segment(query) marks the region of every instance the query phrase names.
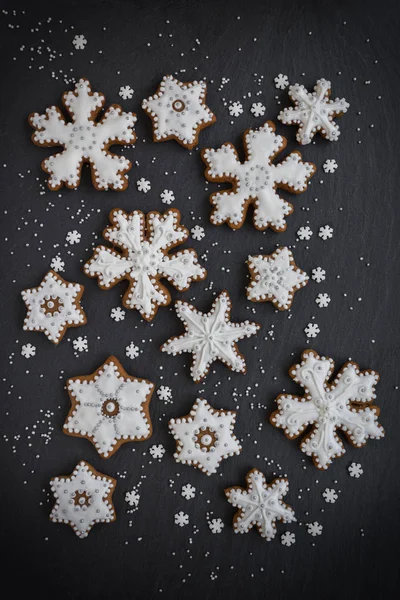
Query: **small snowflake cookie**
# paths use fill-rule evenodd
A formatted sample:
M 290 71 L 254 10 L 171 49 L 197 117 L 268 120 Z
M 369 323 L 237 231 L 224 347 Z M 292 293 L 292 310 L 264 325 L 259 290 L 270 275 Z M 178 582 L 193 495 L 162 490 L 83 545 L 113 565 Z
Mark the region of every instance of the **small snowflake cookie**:
M 89 80 L 80 79 L 73 91 L 64 93 L 62 98 L 63 104 L 72 121 L 67 123 L 60 109 L 54 106 L 47 109 L 45 114 L 32 113 L 29 117 L 29 123 L 36 130 L 32 137 L 33 144 L 46 147 L 61 146 L 65 148 L 62 152 L 49 157 L 42 162 L 42 169 L 49 175 L 48 186 L 51 190 L 58 190 L 64 185 L 69 188 L 77 188 L 80 183 L 83 163 L 90 163 L 92 183 L 97 190 L 105 190 L 109 188 L 119 191 L 125 190 L 128 184 L 127 172 L 131 169 L 131 162 L 125 158 L 109 152 L 109 147 L 116 144 L 134 144 L 136 137 L 133 128 L 136 121 L 136 114 L 123 112 L 119 105 L 111 105 L 105 112 L 100 121 L 96 122 L 96 118 L 106 102 L 103 94 L 91 91 Z
M 275 125 L 268 121 L 258 129 L 246 131 L 243 138 L 245 153 L 245 162 L 241 163 L 235 148 L 231 143 L 227 143 L 216 149 L 207 148 L 202 150 L 201 155 L 206 166 L 205 177 L 212 182 L 232 183 L 232 189 L 225 191 L 211 193 L 210 202 L 214 206 L 210 219 L 214 225 L 220 225 L 226 222 L 232 229 L 239 229 L 244 223 L 249 205 L 254 204 L 253 224 L 259 230 L 264 230 L 270 227 L 276 232 L 284 231 L 287 226 L 285 218 L 293 212 L 293 206 L 278 195 L 276 189 L 280 188 L 298 195 L 306 190 L 308 181 L 317 169 L 313 163 L 303 162 L 301 154 L 296 151 L 292 152 L 283 161 L 276 165 L 271 162 L 285 147 L 287 142 L 284 137 L 275 134 Z
M 205 102 L 207 87 L 205 81 L 197 81 L 182 83 L 170 75 L 164 76 L 156 93 L 142 102 L 142 108 L 151 119 L 153 127 L 153 141 L 158 142 L 174 139 L 185 148 L 192 149 L 198 144 L 198 137 L 201 130 L 211 125 L 216 121 L 216 117 L 207 106 Z
M 193 465 L 208 475 L 215 473 L 222 460 L 240 453 L 242 449 L 233 431 L 236 419 L 236 411 L 218 410 L 211 407 L 205 399 L 197 399 L 188 415 L 169 421 L 169 428 L 177 443 L 177 450 L 174 456 L 176 461 L 184 464 Z
M 170 209 L 163 214 L 153 211 L 148 213 L 146 218 L 144 213 L 138 210 L 128 214 L 120 209 L 113 209 L 110 214 L 111 225 L 102 232 L 105 239 L 121 250 L 121 252 L 105 246 L 98 246 L 95 250 L 93 256 L 84 266 L 85 273 L 90 277 L 98 279 L 99 286 L 106 291 L 124 279 L 128 279 L 129 285 L 123 299 L 123 305 L 129 309 L 137 309 L 145 320 L 150 321 L 155 317 L 159 306 L 167 306 L 171 301 L 170 292 L 158 281 L 163 277 L 181 292 L 188 289 L 192 281 L 203 280 L 208 272 L 199 265 L 196 252 L 192 249 L 185 249 L 169 255 L 171 249 L 185 242 L 189 235 L 188 230 L 180 224 L 180 212 L 176 209 Z
M 116 517 L 115 511 L 112 501 L 112 497 L 116 484 L 116 480 L 97 471 L 88 463 L 82 460 L 78 464 L 71 475 L 52 478 L 50 482 L 52 492 L 56 501 L 50 515 L 50 520 L 56 523 L 64 523 L 70 525 L 79 538 L 86 538 L 95 523 L 109 523 L 115 521 Z
M 64 424 L 64 432 L 68 435 L 85 438 L 91 441 L 102 458 L 108 458 L 114 454 L 123 443 L 134 441 L 143 441 L 151 437 L 152 427 L 149 411 L 149 405 L 155 385 L 145 380 L 130 376 L 115 357 L 110 356 L 103 365 L 90 375 L 71 378 L 67 381 L 67 388 L 71 402 L 71 408 Z
M 375 386 L 380 376 L 374 371 L 360 371 L 356 363 L 348 362 L 342 367 L 333 382 L 328 383 L 335 367 L 332 359 L 321 357 L 312 349 L 302 352 L 302 362 L 289 368 L 289 376 L 304 388 L 306 394 L 302 397 L 285 394 L 279 395 L 277 399 L 278 409 L 270 417 L 271 425 L 284 430 L 286 437 L 293 439 L 299 436 L 311 425 L 311 430 L 301 443 L 301 450 L 313 459 L 315 466 L 322 470 L 327 469 L 335 457 L 339 457 L 345 453 L 345 448 L 336 431 L 341 429 L 354 447 L 364 446 L 369 438 L 380 438 L 384 436 L 384 430 L 377 420 L 380 411 L 378 407 L 370 404 L 375 397 Z
M 265 477 L 258 469 L 254 468 L 246 474 L 246 482 L 247 488 L 233 487 L 225 489 L 225 495 L 231 504 L 239 509 L 233 517 L 234 533 L 247 533 L 255 524 L 262 537 L 269 541 L 276 536 L 276 519 L 288 524 L 296 520 L 293 509 L 281 500 L 287 494 L 289 487 L 288 479 L 283 478 L 275 479 L 267 484 Z
M 337 141 L 340 134 L 339 128 L 333 119 L 342 115 L 346 112 L 350 105 L 344 98 L 340 99 L 330 100 L 331 88 L 331 82 L 324 79 L 319 79 L 316 84 L 313 92 L 308 92 L 304 85 L 295 84 L 289 87 L 289 97 L 294 102 L 294 107 L 290 107 L 283 110 L 279 113 L 278 118 L 281 122 L 287 125 L 298 125 L 298 130 L 296 136 L 298 143 L 302 145 L 309 144 L 317 131 L 325 138 L 330 141 Z
M 193 305 L 178 300 L 175 304 L 177 315 L 185 325 L 185 334 L 171 338 L 160 347 L 162 351 L 175 355 L 185 352 L 193 352 L 193 360 L 191 368 L 191 374 L 194 381 L 198 383 L 206 376 L 212 363 L 218 359 L 225 363 L 231 370 L 242 373 L 246 373 L 246 364 L 243 355 L 239 352 L 236 342 L 242 339 L 256 334 L 260 327 L 257 323 L 247 321 L 239 323 L 230 322 L 231 301 L 227 291 L 222 291 L 215 300 L 210 311 L 206 313 L 199 312 Z
M 255 302 L 261 302 L 270 301 L 278 310 L 288 310 L 292 305 L 294 293 L 299 289 L 305 286 L 309 280 L 308 276 L 305 272 L 298 268 L 294 260 L 292 252 L 286 247 L 280 247 L 273 254 L 267 255 L 249 256 L 248 261 L 248 265 L 251 277 L 250 285 L 248 286 L 246 291 L 248 299 Z
M 43 331 L 50 341 L 57 344 L 61 341 L 68 327 L 77 327 L 86 324 L 86 316 L 80 305 L 80 301 L 85 287 L 76 283 L 71 283 L 66 281 L 54 271 L 50 270 L 38 287 L 23 290 L 21 294 L 27 308 L 27 314 L 24 322 L 23 329 L 29 331 Z

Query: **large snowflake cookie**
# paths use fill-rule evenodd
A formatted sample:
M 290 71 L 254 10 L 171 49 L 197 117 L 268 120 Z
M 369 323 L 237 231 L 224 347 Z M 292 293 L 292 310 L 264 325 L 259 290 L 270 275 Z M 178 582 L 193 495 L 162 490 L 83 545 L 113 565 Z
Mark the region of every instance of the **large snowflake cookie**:
M 281 500 L 287 494 L 289 487 L 288 479 L 283 478 L 275 479 L 267 484 L 264 474 L 254 467 L 246 476 L 246 482 L 247 488 L 233 487 L 225 489 L 225 495 L 231 504 L 239 509 L 233 517 L 234 533 L 246 533 L 255 525 L 262 537 L 269 541 L 276 537 L 276 520 L 288 523 L 296 521 L 293 509 Z
M 207 84 L 203 81 L 197 81 L 182 83 L 170 75 L 164 76 L 156 93 L 142 102 L 142 107 L 151 119 L 153 126 L 153 138 L 156 143 L 173 139 L 186 148 L 191 149 L 197 145 L 200 131 L 206 127 L 212 125 L 217 119 L 205 103 Z
M 296 438 L 311 425 L 311 431 L 301 442 L 301 450 L 312 458 L 316 467 L 322 470 L 327 468 L 335 457 L 339 457 L 346 452 L 341 440 L 337 434 L 337 430 L 342 430 L 351 444 L 356 447 L 364 446 L 369 438 L 380 438 L 384 436 L 384 429 L 378 424 L 379 408 L 370 404 L 375 398 L 375 386 L 380 376 L 374 371 L 360 371 L 356 363 L 348 362 L 343 366 L 332 383 L 328 383 L 334 369 L 333 359 L 321 357 L 312 349 L 302 352 L 302 362 L 291 367 L 289 371 L 290 377 L 304 388 L 306 394 L 302 397 L 284 394 L 277 397 L 278 410 L 271 415 L 270 420 L 275 427 L 282 428 L 289 439 Z
M 62 99 L 64 107 L 73 122 L 66 122 L 63 113 L 55 105 L 47 109 L 45 114 L 32 113 L 29 117 L 29 123 L 36 130 L 31 139 L 36 145 L 45 147 L 62 146 L 65 150 L 42 161 L 42 169 L 49 174 L 48 187 L 52 190 L 59 190 L 64 184 L 69 188 L 77 188 L 80 182 L 83 163 L 90 163 L 92 183 L 97 190 L 106 190 L 110 188 L 120 191 L 126 189 L 129 180 L 125 174 L 131 169 L 131 162 L 125 158 L 109 152 L 109 147 L 116 144 L 134 144 L 136 137 L 133 128 L 136 121 L 136 114 L 123 112 L 119 105 L 111 105 L 105 112 L 100 121 L 96 122 L 96 118 L 105 104 L 105 98 L 103 94 L 91 91 L 89 80 L 80 79 L 76 85 L 75 90 L 64 93 Z
M 309 278 L 305 272 L 298 268 L 294 261 L 292 252 L 286 247 L 280 247 L 272 255 L 263 255 L 249 256 L 248 261 L 248 265 L 251 276 L 250 284 L 247 288 L 247 298 L 252 301 L 257 302 L 271 301 L 278 310 L 287 310 L 292 306 L 294 292 L 305 286 L 308 282 Z
M 237 412 L 213 409 L 205 399 L 197 399 L 188 415 L 169 421 L 169 428 L 177 443 L 177 450 L 174 456 L 175 460 L 184 464 L 192 465 L 198 468 L 208 475 L 215 473 L 222 460 L 240 453 L 242 448 L 233 432 Z
M 114 454 L 123 443 L 134 441 L 142 441 L 148 439 L 152 433 L 152 427 L 149 411 L 149 405 L 154 388 L 153 384 L 146 380 L 130 376 L 115 357 L 111 356 L 92 375 L 75 377 L 67 380 L 67 388 L 71 402 L 71 408 L 64 425 L 64 432 L 69 435 L 88 439 L 94 444 L 99 454 L 104 458 L 108 458 Z
M 171 209 L 162 214 L 154 211 L 147 213 L 147 220 L 144 213 L 138 210 L 128 214 L 120 209 L 113 209 L 110 214 L 110 221 L 113 225 L 106 228 L 103 233 L 103 237 L 123 252 L 103 246 L 96 247 L 92 258 L 85 264 L 84 269 L 87 275 L 94 278 L 98 277 L 99 286 L 103 289 L 108 289 L 124 279 L 129 280 L 129 286 L 123 298 L 123 305 L 129 309 L 137 309 L 145 320 L 150 321 L 154 318 L 159 306 L 167 306 L 171 301 L 170 293 L 158 280 L 165 278 L 180 291 L 186 291 L 192 282 L 204 279 L 207 273 L 205 269 L 199 265 L 195 249 L 186 249 L 169 255 L 172 248 L 185 242 L 189 235 L 188 230 L 180 224 L 180 212 L 176 209 Z
M 21 294 L 27 308 L 27 314 L 24 322 L 23 329 L 29 331 L 42 331 L 54 345 L 59 343 L 69 327 L 77 327 L 86 323 L 86 316 L 80 305 L 80 301 L 85 287 L 76 283 L 71 283 L 66 281 L 54 271 L 50 270 L 37 288 L 24 289 Z
M 77 465 L 71 475 L 52 478 L 50 482 L 51 488 L 56 501 L 50 515 L 50 520 L 56 523 L 62 523 L 69 524 L 79 538 L 86 538 L 95 523 L 109 523 L 115 521 L 116 517 L 115 511 L 112 501 L 112 497 L 116 484 L 116 480 L 97 471 L 88 463 L 82 460 Z
M 301 154 L 297 151 L 290 153 L 283 161 L 276 165 L 271 162 L 286 146 L 287 141 L 284 137 L 275 134 L 275 124 L 268 121 L 258 129 L 246 131 L 243 138 L 243 144 L 245 151 L 245 162 L 241 163 L 235 148 L 231 143 L 226 143 L 216 150 L 208 148 L 201 151 L 202 158 L 207 167 L 205 177 L 210 181 L 232 183 L 232 188 L 227 191 L 211 193 L 210 201 L 214 208 L 210 218 L 213 224 L 220 225 L 226 222 L 233 229 L 239 229 L 244 223 L 249 205 L 254 204 L 253 224 L 257 229 L 264 230 L 270 227 L 275 231 L 284 231 L 287 226 L 285 217 L 293 212 L 293 206 L 277 194 L 277 187 L 299 195 L 307 189 L 307 183 L 317 169 L 313 163 L 303 162 Z
M 171 338 L 160 347 L 162 351 L 175 355 L 185 352 L 193 352 L 193 360 L 191 368 L 191 374 L 194 381 L 198 383 L 206 376 L 212 363 L 218 359 L 225 363 L 232 371 L 246 373 L 246 365 L 244 357 L 238 350 L 236 342 L 244 338 L 256 334 L 260 327 L 257 323 L 246 321 L 239 323 L 230 322 L 231 301 L 227 291 L 222 291 L 215 300 L 210 311 L 206 313 L 199 312 L 193 305 L 178 300 L 175 304 L 177 315 L 184 324 L 186 332 L 179 336 Z
M 295 84 L 289 87 L 289 97 L 294 102 L 294 107 L 290 107 L 283 110 L 279 113 L 278 118 L 281 122 L 287 125 L 298 125 L 298 130 L 296 136 L 297 141 L 303 145 L 309 144 L 317 131 L 325 138 L 330 141 L 337 141 L 340 134 L 339 128 L 333 119 L 342 115 L 346 112 L 350 105 L 344 98 L 340 99 L 330 100 L 331 88 L 331 82 L 324 79 L 319 79 L 316 84 L 313 92 L 308 92 L 304 85 Z

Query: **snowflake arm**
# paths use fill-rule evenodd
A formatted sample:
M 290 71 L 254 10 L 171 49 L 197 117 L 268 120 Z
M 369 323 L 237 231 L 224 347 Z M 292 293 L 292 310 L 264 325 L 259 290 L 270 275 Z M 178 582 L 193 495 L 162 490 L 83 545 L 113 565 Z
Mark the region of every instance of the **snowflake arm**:
M 294 152 L 281 163 L 275 166 L 272 161 L 286 145 L 285 138 L 275 134 L 275 125 L 268 121 L 257 130 L 245 131 L 243 143 L 246 155 L 245 163 L 240 163 L 235 148 L 229 143 L 216 150 L 208 148 L 202 151 L 202 158 L 206 166 L 205 176 L 209 181 L 230 182 L 232 186 L 231 190 L 211 194 L 210 201 L 214 208 L 210 218 L 212 223 L 219 225 L 225 222 L 233 229 L 239 229 L 244 223 L 249 205 L 254 204 L 253 222 L 257 229 L 264 230 L 269 227 L 276 231 L 283 231 L 286 227 L 285 217 L 293 211 L 293 206 L 281 198 L 275 190 L 280 187 L 297 194 L 305 191 L 309 179 L 314 173 L 316 168 L 313 163 L 303 163 L 298 152 Z
M 364 446 L 368 438 L 380 438 L 384 436 L 384 430 L 378 423 L 379 407 L 369 405 L 375 398 L 375 385 L 379 378 L 378 374 L 372 371 L 359 372 L 358 364 L 347 362 L 332 383 L 327 383 L 333 371 L 334 364 L 331 359 L 320 357 L 313 350 L 303 352 L 301 364 L 293 366 L 289 372 L 291 377 L 304 388 L 306 393 L 303 398 L 281 395 L 277 398 L 278 410 L 271 415 L 270 420 L 275 427 L 284 429 L 286 437 L 293 438 L 301 434 L 307 426 L 311 426 L 310 433 L 302 440 L 301 450 L 313 458 L 314 464 L 321 469 L 327 469 L 334 458 L 344 454 L 345 448 L 337 433 L 338 430 L 342 430 L 352 445 L 358 447 Z M 359 406 L 367 404 L 366 409 Z
M 103 289 L 108 289 L 121 281 L 132 268 L 132 262 L 121 254 L 111 249 L 104 246 L 100 246 L 95 249 L 93 257 L 85 266 L 85 271 L 88 276 L 92 278 L 98 278 L 99 286 Z
M 131 167 L 130 161 L 123 157 L 109 153 L 109 147 L 114 144 L 133 144 L 136 138 L 133 128 L 136 121 L 136 114 L 122 112 L 120 105 L 111 105 L 99 123 L 95 120 L 105 102 L 104 95 L 91 91 L 90 83 L 84 79 L 80 79 L 74 90 L 63 94 L 63 104 L 71 118 L 71 122 L 66 122 L 60 110 L 54 106 L 46 110 L 46 115 L 31 114 L 28 121 L 36 131 L 31 138 L 36 145 L 51 146 L 64 146 L 63 151 L 42 161 L 42 169 L 50 175 L 48 183 L 50 189 L 57 190 L 64 186 L 75 189 L 80 183 L 82 166 L 85 162 L 90 164 L 92 173 L 92 181 L 95 188 L 99 190 L 107 189 L 124 190 L 128 183 L 126 173 Z
M 163 276 L 167 278 L 169 282 L 179 290 L 186 290 L 190 285 L 192 281 L 201 280 L 205 278 L 205 269 L 198 264 L 197 253 L 193 250 L 185 250 L 169 256 L 165 256 L 161 267 Z
M 256 524 L 259 534 L 268 541 L 274 538 L 276 534 L 276 520 L 280 520 L 286 523 L 296 521 L 293 509 L 282 501 L 283 496 L 287 494 L 289 486 L 287 479 L 282 478 L 273 480 L 270 484 L 267 484 L 264 476 L 258 469 L 252 469 L 246 476 L 247 489 L 238 487 L 232 487 L 225 490 L 225 494 L 228 500 L 231 504 L 239 509 L 234 517 L 233 524 L 235 533 L 246 533 Z

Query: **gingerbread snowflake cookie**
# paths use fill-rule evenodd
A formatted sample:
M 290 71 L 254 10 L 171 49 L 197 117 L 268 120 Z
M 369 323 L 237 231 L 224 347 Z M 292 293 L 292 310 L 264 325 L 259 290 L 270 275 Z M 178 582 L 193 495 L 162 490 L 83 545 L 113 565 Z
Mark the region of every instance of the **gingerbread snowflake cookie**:
M 103 289 L 109 289 L 124 279 L 128 280 L 129 286 L 123 298 L 123 305 L 129 309 L 137 309 L 145 320 L 150 321 L 155 317 L 159 306 L 167 306 L 171 301 L 170 292 L 158 281 L 163 277 L 181 292 L 188 289 L 192 281 L 204 280 L 207 271 L 199 265 L 196 252 L 192 249 L 185 249 L 169 255 L 171 248 L 184 243 L 189 235 L 188 230 L 180 224 L 180 212 L 176 209 L 170 209 L 163 214 L 153 211 L 148 213 L 146 218 L 144 213 L 138 210 L 128 214 L 119 208 L 110 212 L 110 221 L 112 225 L 104 229 L 103 236 L 121 251 L 102 246 L 96 248 L 93 256 L 84 266 L 85 273 L 90 277 L 98 279 L 99 286 Z
M 271 301 L 278 310 L 287 310 L 292 306 L 294 292 L 305 286 L 309 279 L 308 275 L 295 264 L 292 252 L 286 247 L 280 247 L 272 255 L 265 255 L 249 256 L 248 261 L 248 265 L 251 277 L 250 285 L 247 288 L 247 298 L 252 301 L 257 302 Z
M 206 376 L 212 363 L 218 359 L 223 362 L 233 371 L 246 373 L 246 364 L 243 356 L 239 351 L 236 344 L 239 340 L 256 334 L 260 327 L 257 323 L 247 321 L 240 323 L 234 323 L 230 322 L 231 301 L 227 291 L 222 291 L 213 303 L 211 310 L 207 313 L 200 312 L 193 305 L 178 300 L 175 304 L 177 315 L 184 324 L 186 332 L 180 336 L 171 338 L 160 347 L 162 351 L 175 355 L 185 352 L 193 352 L 193 360 L 191 368 L 191 374 L 194 381 L 198 383 Z
M 27 314 L 24 322 L 23 329 L 29 331 L 42 331 L 54 345 L 59 343 L 69 327 L 77 327 L 86 323 L 86 316 L 80 305 L 80 301 L 85 287 L 76 283 L 71 283 L 66 281 L 54 271 L 50 269 L 38 287 L 23 290 L 21 294 L 27 308 Z
M 246 482 L 247 488 L 233 487 L 225 489 L 225 494 L 229 502 L 238 509 L 233 519 L 234 533 L 246 533 L 255 525 L 262 537 L 269 541 L 276 536 L 276 520 L 286 523 L 296 522 L 293 509 L 281 500 L 287 494 L 289 487 L 288 479 L 282 478 L 274 479 L 271 483 L 267 484 L 265 477 L 258 469 L 254 468 L 246 474 Z
M 175 460 L 181 463 L 195 466 L 208 475 L 215 473 L 222 460 L 240 453 L 242 448 L 233 432 L 237 412 L 213 409 L 205 399 L 197 399 L 191 410 L 189 415 L 169 421 L 169 428 L 177 443 L 177 451 L 174 455 Z
M 270 416 L 270 421 L 276 428 L 282 428 L 289 439 L 296 438 L 311 425 L 311 430 L 301 443 L 301 450 L 312 458 L 316 467 L 322 470 L 327 469 L 334 459 L 344 454 L 346 450 L 336 431 L 342 430 L 350 443 L 356 447 L 364 446 L 369 438 L 380 438 L 384 436 L 384 430 L 377 420 L 380 411 L 378 407 L 370 404 L 375 398 L 375 386 L 380 376 L 374 371 L 361 371 L 355 362 L 346 362 L 332 383 L 328 383 L 334 368 L 333 359 L 321 357 L 312 349 L 302 352 L 302 362 L 291 367 L 289 371 L 290 377 L 304 388 L 306 394 L 301 397 L 282 393 L 276 400 L 279 409 Z
M 112 497 L 116 484 L 116 480 L 97 471 L 86 461 L 80 461 L 70 476 L 59 476 L 51 479 L 50 486 L 56 501 L 50 515 L 50 520 L 56 523 L 64 523 L 70 525 L 79 538 L 86 538 L 95 523 L 109 523 L 115 521 L 116 517 L 115 511 L 112 501 Z
M 286 139 L 275 133 L 275 124 L 268 121 L 257 130 L 247 130 L 244 135 L 243 142 L 246 157 L 244 163 L 240 162 L 236 149 L 228 142 L 216 150 L 209 148 L 202 150 L 202 158 L 207 167 L 204 177 L 213 182 L 230 182 L 232 186 L 231 190 L 211 193 L 210 199 L 213 209 L 210 219 L 213 224 L 220 225 L 226 222 L 232 229 L 239 229 L 244 223 L 249 205 L 254 204 L 253 224 L 257 229 L 264 230 L 269 227 L 278 232 L 285 230 L 287 226 L 285 218 L 293 212 L 293 206 L 278 195 L 277 187 L 296 194 L 306 191 L 308 181 L 317 169 L 313 163 L 303 162 L 301 154 L 295 150 L 281 162 L 275 165 L 271 162 L 286 146 Z
M 170 75 L 164 76 L 156 93 L 142 102 L 142 107 L 151 119 L 153 126 L 153 138 L 156 143 L 173 139 L 188 149 L 193 149 L 198 143 L 198 137 L 201 130 L 213 124 L 217 119 L 205 103 L 207 84 L 203 81 L 197 81 L 182 83 Z
M 29 117 L 29 123 L 36 130 L 32 137 L 34 144 L 47 147 L 62 146 L 64 150 L 42 161 L 42 169 L 49 174 L 48 187 L 52 190 L 58 190 L 64 185 L 69 188 L 77 188 L 80 183 L 83 163 L 90 163 L 92 183 L 97 190 L 105 190 L 109 188 L 120 191 L 126 189 L 128 182 L 126 174 L 131 168 L 131 162 L 127 159 L 109 152 L 109 147 L 116 144 L 134 144 L 136 137 L 133 128 L 136 121 L 136 114 L 129 112 L 123 112 L 119 105 L 111 105 L 97 123 L 96 118 L 105 104 L 105 98 L 103 94 L 91 91 L 91 86 L 88 80 L 82 78 L 77 83 L 74 91 L 65 92 L 62 98 L 64 107 L 72 121 L 67 123 L 63 114 L 55 105 L 48 108 L 45 114 L 32 113 Z
M 152 433 L 152 427 L 149 411 L 149 405 L 154 388 L 153 384 L 148 381 L 128 375 L 116 357 L 110 356 L 103 365 L 90 375 L 71 378 L 67 381 L 67 388 L 71 402 L 71 408 L 64 425 L 65 433 L 72 436 L 85 438 L 93 443 L 101 457 L 108 458 L 114 454 L 123 443 L 135 441 L 142 441 L 148 439 Z
M 331 82 L 324 79 L 319 79 L 316 84 L 313 92 L 308 92 L 304 85 L 295 84 L 289 87 L 289 97 L 294 102 L 294 107 L 290 107 L 283 110 L 279 113 L 278 118 L 281 122 L 287 125 L 298 125 L 298 130 L 296 136 L 298 143 L 304 145 L 309 144 L 313 138 L 316 132 L 320 132 L 323 137 L 330 141 L 337 141 L 340 134 L 339 127 L 334 121 L 334 117 L 339 117 L 346 112 L 350 105 L 344 98 L 340 99 L 330 100 L 331 88 Z

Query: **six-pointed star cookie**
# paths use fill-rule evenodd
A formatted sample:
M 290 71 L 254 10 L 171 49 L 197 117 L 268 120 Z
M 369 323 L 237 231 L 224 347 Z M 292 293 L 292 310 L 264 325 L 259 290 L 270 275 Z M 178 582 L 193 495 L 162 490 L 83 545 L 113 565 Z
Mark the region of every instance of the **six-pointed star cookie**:
M 213 304 L 209 313 L 203 313 L 199 311 L 192 305 L 178 300 L 175 304 L 177 314 L 184 324 L 186 332 L 180 336 L 171 338 L 160 347 L 162 351 L 175 355 L 184 352 L 193 352 L 193 362 L 191 368 L 191 376 L 196 383 L 205 377 L 211 364 L 218 359 L 225 363 L 231 370 L 246 373 L 246 364 L 243 356 L 238 350 L 236 342 L 244 338 L 256 334 L 260 327 L 257 323 L 246 321 L 239 323 L 230 322 L 231 301 L 227 291 L 222 291 Z
M 206 105 L 205 101 L 207 86 L 205 81 L 182 83 L 170 75 L 165 75 L 156 93 L 142 102 L 142 107 L 152 120 L 153 126 L 153 140 L 157 142 L 173 139 L 186 148 L 191 149 L 197 145 L 199 132 L 216 121 L 216 117 Z
M 60 342 L 68 327 L 76 327 L 86 323 L 86 316 L 79 302 L 85 288 L 81 285 L 66 281 L 54 271 L 50 270 L 37 288 L 26 289 L 20 292 L 28 310 L 22 329 L 30 331 L 43 331 L 50 341 L 56 344 Z
M 249 256 L 248 263 L 251 279 L 250 284 L 246 289 L 248 299 L 255 302 L 263 302 L 268 301 L 272 302 L 277 309 L 282 310 L 288 309 L 292 306 L 294 292 L 307 284 L 309 278 L 305 272 L 298 268 L 294 261 L 292 252 L 286 247 L 280 247 L 272 255 L 265 255 Z
M 86 538 L 95 523 L 105 522 L 109 523 L 115 521 L 116 517 L 112 501 L 112 497 L 116 484 L 116 480 L 97 471 L 88 463 L 84 461 L 80 461 L 70 476 L 59 476 L 51 479 L 50 486 L 56 501 L 50 515 L 50 520 L 56 523 L 62 523 L 69 524 L 79 538 Z
M 189 414 L 169 421 L 169 428 L 177 443 L 177 451 L 174 455 L 175 460 L 184 464 L 192 465 L 198 468 L 208 475 L 216 472 L 221 460 L 240 453 L 242 448 L 233 432 L 237 412 L 213 409 L 205 399 L 197 399 Z
M 284 478 L 275 479 L 267 485 L 264 475 L 259 470 L 254 468 L 247 473 L 246 478 L 247 489 L 239 487 L 233 487 L 225 489 L 226 497 L 231 504 L 239 509 L 234 516 L 233 525 L 235 533 L 247 533 L 255 524 L 262 537 L 269 541 L 275 537 L 276 531 L 275 521 L 279 520 L 288 523 L 296 521 L 293 509 L 281 500 L 287 494 L 289 486 L 288 480 Z
M 146 380 L 133 377 L 127 374 L 120 363 L 115 357 L 110 356 L 105 363 L 89 376 L 81 376 L 72 378 L 67 381 L 67 387 L 71 402 L 71 408 L 64 425 L 64 431 L 69 435 L 86 438 L 94 444 L 99 454 L 104 458 L 112 456 L 123 443 L 131 441 L 142 441 L 148 439 L 152 433 L 152 427 L 149 411 L 149 403 L 155 386 Z
M 298 124 L 298 130 L 296 136 L 298 143 L 302 145 L 309 144 L 317 131 L 325 138 L 330 141 L 337 141 L 340 134 L 339 127 L 333 120 L 334 118 L 342 115 L 346 112 L 350 105 L 344 98 L 332 100 L 329 99 L 331 92 L 331 82 L 323 79 L 317 81 L 313 92 L 308 92 L 304 85 L 295 84 L 289 87 L 289 96 L 295 106 L 284 109 L 279 113 L 278 118 L 281 122 L 287 125 Z

